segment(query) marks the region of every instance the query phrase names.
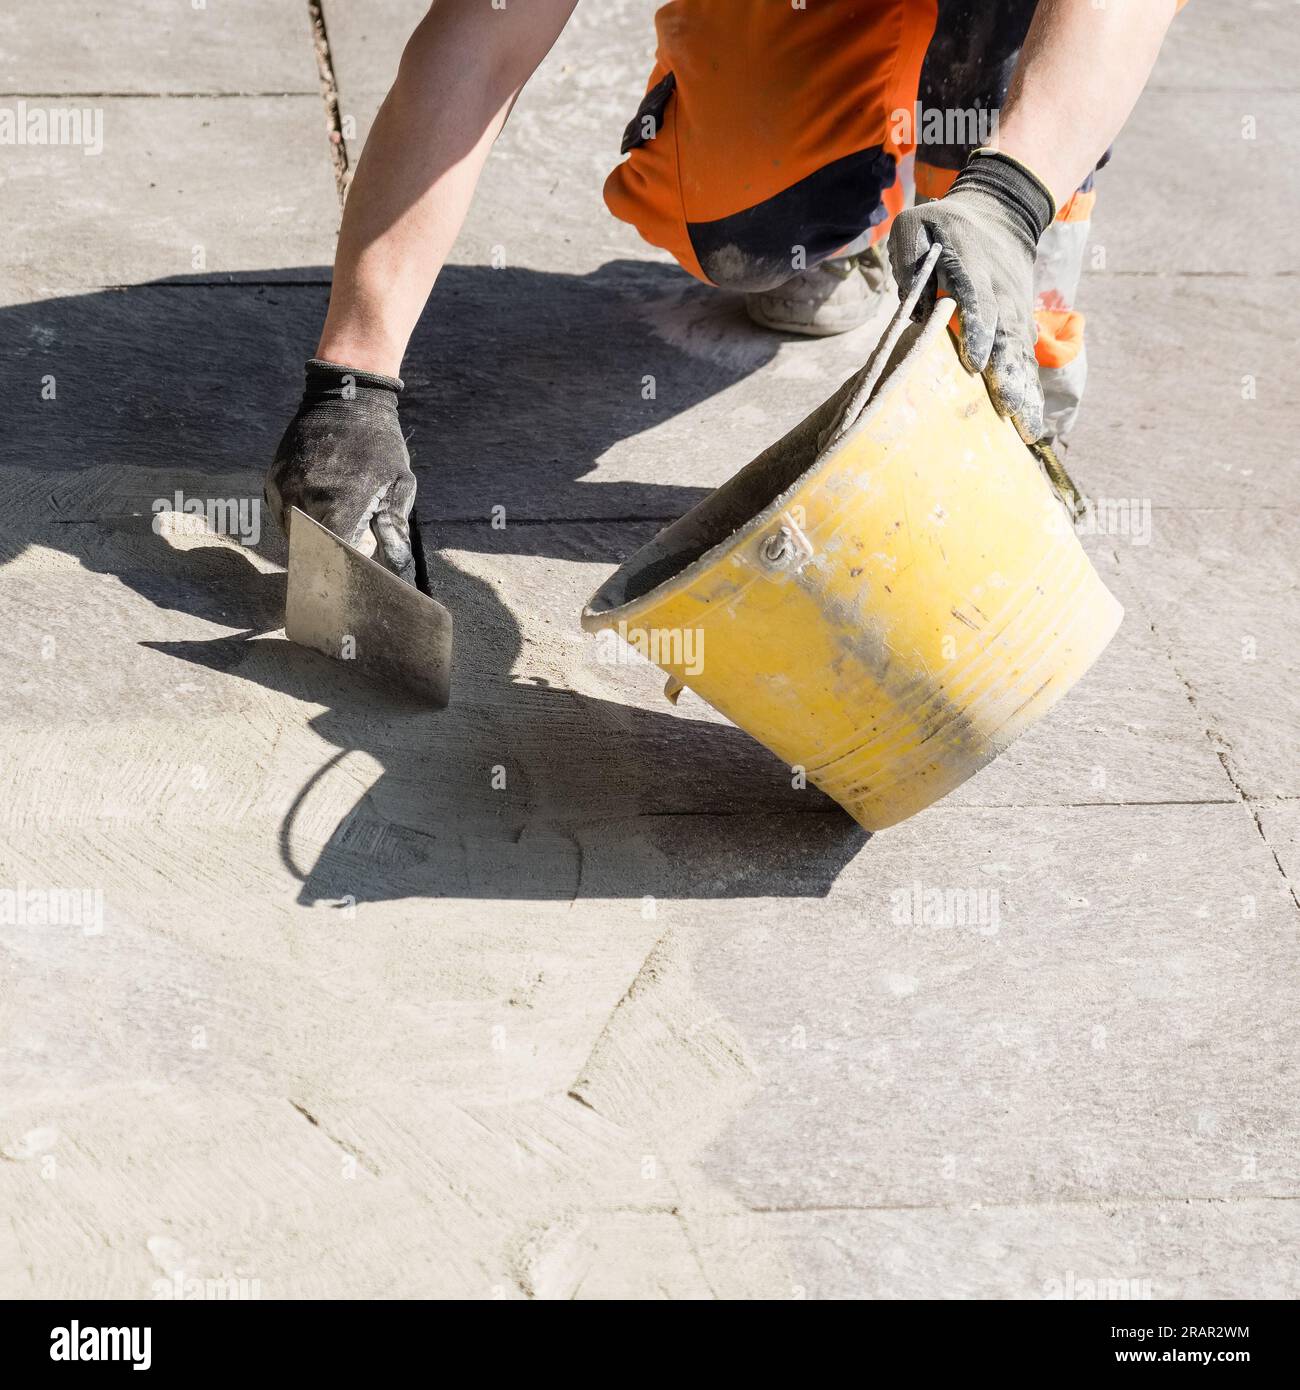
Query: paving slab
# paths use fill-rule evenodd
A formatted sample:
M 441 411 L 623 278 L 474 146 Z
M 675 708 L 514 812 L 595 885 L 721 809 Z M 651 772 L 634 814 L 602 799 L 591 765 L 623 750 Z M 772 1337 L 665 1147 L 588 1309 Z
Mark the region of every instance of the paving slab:
M 1300 139 L 1290 115 L 1296 98 L 1287 91 L 1197 92 L 1147 90 L 1115 144 L 1113 158 L 1097 176 L 1098 195 L 1092 238 L 1093 248 L 1104 248 L 1107 269 L 1123 274 L 1222 273 L 1286 276 L 1294 269 L 1282 230 L 1300 210 L 1300 177 L 1296 173 Z M 1154 179 L 1159 178 L 1159 197 L 1153 197 Z
M 1170 656 L 1210 742 L 1240 793 L 1251 799 L 1300 795 L 1300 673 L 1296 658 L 1300 621 L 1295 600 L 1300 577 L 1291 512 L 1280 509 L 1233 511 L 1170 511 L 1161 515 L 1150 547 L 1126 547 L 1118 552 L 1121 591 L 1132 594 L 1136 608 Z
M 185 843 L 170 826 L 164 838 L 134 829 L 129 844 L 73 831 L 32 838 L 13 871 L 57 875 L 98 860 L 116 876 L 104 935 L 20 931 L 16 944 L 25 965 L 24 1019 L 48 1021 L 10 1056 L 40 1055 L 46 1094 L 4 1115 L 6 1144 L 33 1162 L 5 1166 L 5 1183 L 22 1187 L 20 1247 L 45 1251 L 27 1292 L 120 1292 L 180 1269 L 190 1276 L 260 1278 L 264 1296 L 432 1294 L 561 1296 L 662 1283 L 686 1297 L 696 1265 L 681 1252 L 699 1245 L 722 1272 L 775 1243 L 793 1248 L 790 1286 L 832 1297 L 838 1287 L 808 1273 L 801 1232 L 760 1230 L 716 1196 L 708 1205 L 692 1187 L 685 1248 L 652 1213 L 674 1205 L 675 1167 L 662 1182 L 644 1167 L 664 1132 L 681 1134 L 685 1112 L 639 1093 L 629 1115 L 604 1115 L 610 1084 L 588 1081 L 588 1104 L 522 1104 L 570 1075 L 592 1076 L 574 1006 L 581 991 L 590 1038 L 655 936 L 675 921 L 691 932 L 692 914 L 665 901 L 658 923 L 635 911 L 607 916 L 600 962 L 591 954 L 591 914 L 534 910 L 514 923 L 455 908 L 431 917 L 428 908 L 295 909 L 273 886 L 286 876 L 248 863 L 249 835 L 223 836 L 243 890 L 260 883 L 259 912 L 231 920 L 210 880 L 193 878 Z M 959 1073 L 990 1062 L 994 1087 L 1010 1088 L 1018 1059 L 1053 1108 L 1052 1140 L 1025 1122 L 1031 1153 L 1070 1151 L 1079 1112 L 1100 1122 L 1105 1106 L 1059 1089 L 1076 1078 L 1075 1050 L 1120 1078 L 1165 1059 L 1180 1040 L 1200 1057 L 1184 1028 L 1155 1060 L 1142 1059 L 1099 990 L 1106 968 L 1133 974 L 1132 940 L 1153 934 L 1150 912 L 1139 914 L 1117 957 L 1113 941 L 1083 955 L 1081 1017 L 1036 1047 L 1031 1023 L 996 1018 L 952 1049 L 945 1014 L 923 1011 L 906 1071 L 933 1057 Z M 745 996 L 747 974 L 764 955 L 757 937 L 778 937 L 782 974 L 825 981 L 831 952 L 852 994 L 908 1006 L 905 974 L 869 971 L 838 929 L 846 907 L 862 943 L 863 873 L 855 872 L 813 922 L 752 904 L 743 923 L 724 907 L 703 932 L 706 958 L 689 977 L 695 1013 L 715 1000 L 710 952 L 728 957 L 733 981 L 724 1016 L 745 1028 L 762 1004 Z M 1114 1276 L 1113 1241 L 1069 1235 L 1077 1215 L 1068 1209 L 1019 1241 L 1037 1256 L 1010 1270 L 988 1268 L 990 1236 L 966 1259 L 966 1289 L 995 1293 L 1029 1277 L 1151 1277 L 1152 1255 Z M 1253 1088 L 1230 1103 L 1211 1085 L 1186 1117 L 1208 1158 L 1251 1142 L 1255 1181 L 1274 1197 L 1269 1129 L 1235 1134 L 1241 1111 L 1259 1103 Z M 1185 942 L 1140 991 L 1145 1011 L 1163 1025 L 1189 993 L 1188 963 L 1203 941 Z M 884 1293 L 924 1288 L 930 1262 L 888 1251 L 856 1274 Z M 825 1036 L 791 1008 L 788 985 L 768 995 L 763 1030 L 784 1033 L 816 1061 Z M 669 820 L 668 859 L 687 880 L 717 851 L 716 835 Z M 937 1163 L 945 1194 L 973 1167 L 986 1126 L 954 1114 L 962 1158 Z M 378 1254 L 401 1246 L 360 1230 L 400 1215 L 413 1249 L 438 1253 L 403 1264 L 400 1283 Z M 185 1183 L 112 1163 L 129 1115 L 139 1156 L 165 1152 Z M 781 1097 L 764 1037 L 747 1031 L 743 1042 L 763 1081 L 762 1105 Z M 783 1170 L 820 1172 L 802 1151 L 807 1125 L 785 1125 Z M 454 1089 L 466 1104 L 511 1102 L 474 1122 L 439 1107 Z M 1032 854 L 1014 881 L 1032 904 L 1048 865 Z M 756 872 L 752 821 L 733 821 L 739 865 Z M 875 1092 L 886 1057 L 852 1059 L 857 1088 Z M 288 1196 L 282 1174 L 305 1166 L 313 1175 L 307 1208 Z M 665 1060 L 700 1044 L 697 1026 L 667 1031 Z M 649 995 L 682 995 L 682 977 L 661 960 Z M 367 1047 L 357 1051 L 342 1021 L 364 1013 L 375 1020 Z M 1094 1189 L 1111 1153 L 1103 1142 L 1079 1159 Z M 1004 988 L 1027 970 L 1022 936 L 1000 970 Z M 842 1244 L 853 1239 L 853 1213 L 817 1228 Z M 949 941 L 944 977 L 955 987 L 965 943 Z M 446 1191 L 468 1185 L 471 1215 L 447 1206 Z M 914 1107 L 896 1099 L 889 1125 L 908 1129 Z M 833 1143 L 834 1126 L 813 1124 L 819 1160 Z M 995 1124 L 1015 1123 L 1006 1096 L 990 1106 Z M 258 1236 L 268 1225 L 287 1234 L 272 1253 Z M 834 1040 L 847 1052 L 857 1042 L 838 1016 Z M 1191 974 L 1223 965 L 1233 948 L 1221 948 Z M 724 1121 L 736 1096 L 721 1088 L 715 1120 Z M 58 1190 L 34 1171 L 52 1155 Z M 599 1253 L 622 1228 L 622 1259 Z M 375 1094 L 374 1058 L 383 1054 L 385 1089 Z M 200 1143 L 209 1125 L 228 1137 L 216 1148 Z M 1286 1056 L 1285 1036 L 1272 1036 L 1267 1054 Z M 840 988 L 829 1010 L 852 1014 Z M 1171 938 L 1155 930 L 1147 959 Z M 1060 947 L 1078 967 L 1077 939 Z M 1198 1027 L 1214 1032 L 1213 1006 Z
M 257 497 L 280 433 L 301 395 L 303 364 L 314 350 L 329 291 L 315 285 L 230 284 L 180 287 L 173 282 L 117 290 L 48 290 L 12 285 L 0 301 L 0 352 L 10 426 L 0 438 L 5 493 L 29 525 L 61 520 L 69 523 L 137 512 L 149 515 L 153 500 L 193 489 L 201 497 L 215 487 Z M 248 274 L 250 280 L 274 279 L 275 271 L 265 266 Z M 308 267 L 314 278 L 329 275 L 326 267 Z
M 1204 4 L 1197 0 L 1175 19 L 1153 72 L 1149 89 L 1167 88 L 1185 92 L 1209 90 L 1295 90 L 1297 66 L 1300 62 L 1300 28 L 1295 0 L 1254 0 L 1231 6 Z
M 264 97 L 96 98 L 91 109 L 99 113 L 102 148 L 94 154 L 92 144 L 26 145 L 6 148 L 4 193 L 9 232 L 0 251 L 0 276 L 39 288 L 92 287 L 177 277 L 200 282 L 252 270 L 269 280 L 319 279 L 319 265 L 332 263 L 339 208 L 323 107 L 318 95 Z
M 216 1095 L 194 1087 L 101 1087 L 92 1106 L 66 1107 L 55 1101 L 1 1116 L 7 1152 L 0 1183 L 15 1219 L 4 1234 L 0 1255 L 39 1251 L 41 1259 L 13 1265 L 16 1277 L 6 1291 L 21 1297 L 121 1297 L 200 1296 L 236 1298 L 710 1298 L 745 1280 L 731 1272 L 755 1261 L 755 1243 L 727 1249 L 734 1228 L 718 1221 L 708 1253 L 724 1279 L 705 1266 L 672 1202 L 671 1184 L 644 1177 L 646 1158 L 617 1130 L 570 1100 L 561 1115 L 524 1108 L 384 1116 L 378 1106 L 359 1116 L 372 1149 L 359 1149 L 356 1132 L 283 1097 Z M 578 1174 L 621 1167 L 627 1175 L 598 1194 L 578 1190 Z M 168 1153 L 166 1169 L 119 1167 L 115 1156 L 127 1145 L 137 1154 Z M 645 1193 L 657 1185 L 665 1190 L 657 1202 Z M 546 1198 L 564 1190 L 568 1205 Z M 400 1233 L 387 1228 L 400 1215 Z
M 7 1262 L 6 1294 L 21 1297 L 160 1297 L 195 1280 L 214 1297 L 329 1297 L 346 1288 L 356 1297 L 489 1296 L 493 1277 L 481 1255 L 486 1245 L 453 1232 L 446 1195 L 440 1210 L 397 1180 L 375 1176 L 283 1099 L 215 1094 L 202 1089 L 143 1084 L 137 1087 L 101 1088 L 92 1100 L 66 1107 L 49 1103 L 4 1115 L 7 1140 L 26 1158 L 3 1164 L 6 1208 L 14 1213 L 13 1250 L 26 1252 L 26 1262 Z M 169 1154 L 167 1163 L 120 1164 L 120 1153 Z M 387 1231 L 387 1220 L 399 1211 L 403 1235 Z
M 1300 502 L 1300 474 L 1278 443 L 1300 403 L 1300 388 L 1277 350 L 1278 336 L 1291 334 L 1295 315 L 1277 280 L 1248 276 L 1146 278 L 1106 274 L 1086 275 L 1079 298 L 1087 318 L 1089 382 L 1067 463 L 1084 490 L 1094 497 L 1155 508 L 1287 508 Z
M 0 18 L 0 97 L 16 94 L 226 94 L 309 93 L 320 96 L 306 0 L 219 0 L 199 5 L 168 0 L 137 0 L 129 6 L 100 5 L 91 10 L 74 0 L 45 0 L 39 5 L 11 6 Z
M 671 1164 L 647 1162 L 653 1135 L 606 1118 L 565 1093 L 663 926 L 643 900 L 567 903 L 492 913 L 469 901 L 431 909 L 426 890 L 404 906 L 295 901 L 296 877 L 253 813 L 220 826 L 161 801 L 158 824 L 83 818 L 55 789 L 46 806 L 56 821 L 5 845 L 4 882 L 82 884 L 103 893 L 99 922 L 6 925 L 0 938 L 22 986 L 4 1000 L 6 1105 L 0 1114 L 6 1208 L 23 1212 L 0 1256 L 6 1293 L 147 1296 L 159 1277 L 256 1279 L 260 1296 L 569 1296 L 620 1289 L 694 1296 L 710 1291 L 676 1216 L 682 1183 Z M 692 1209 L 703 1218 L 735 1212 L 688 1178 Z M 737 1253 L 713 1243 L 722 1273 L 737 1269 Z M 731 841 L 736 863 L 752 868 L 744 838 Z M 409 1233 L 396 1243 L 382 1229 L 395 1218 Z M 359 1017 L 369 1019 L 364 1047 L 350 1036 Z M 292 852 L 311 839 L 312 826 L 295 829 Z M 622 854 L 610 862 L 609 884 L 628 866 Z M 118 1163 L 130 1133 L 133 1163 Z M 203 1146 L 209 1125 L 224 1138 Z
M 1295 1198 L 1300 1180 L 1300 1138 L 1286 1097 L 1294 1084 L 1296 936 L 1291 898 L 1245 807 L 1208 806 L 1039 811 L 1031 827 L 1015 812 L 933 809 L 873 840 L 842 874 L 814 919 L 750 904 L 728 931 L 715 913 L 696 962 L 696 990 L 730 1020 L 762 1080 L 761 1088 L 710 1151 L 705 1171 L 752 1209 L 996 1205 L 1072 1201 Z
M 1294 1299 L 1300 1289 L 1300 1270 L 1295 1257 L 1300 1211 L 1295 1203 L 1242 1199 L 1229 1202 L 1124 1204 L 825 1213 L 788 1213 L 758 1218 L 779 1233 L 804 1296 L 819 1299 L 975 1299 L 1144 1301 L 1170 1299 Z

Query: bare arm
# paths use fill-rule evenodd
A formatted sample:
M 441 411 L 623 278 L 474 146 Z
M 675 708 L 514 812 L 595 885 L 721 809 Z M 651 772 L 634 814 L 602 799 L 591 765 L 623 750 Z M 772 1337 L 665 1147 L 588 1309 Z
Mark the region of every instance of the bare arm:
M 375 120 L 349 192 L 337 249 L 329 309 L 316 357 L 392 377 L 398 376 L 407 342 L 468 211 L 486 157 L 518 93 L 554 43 L 578 0 L 530 0 L 497 8 L 485 0 L 436 0 L 407 43 L 396 80 Z
M 1039 0 L 991 145 L 1023 163 L 1047 185 L 1059 208 L 1076 190 L 1117 135 L 1142 92 L 1177 6 L 1173 0 Z

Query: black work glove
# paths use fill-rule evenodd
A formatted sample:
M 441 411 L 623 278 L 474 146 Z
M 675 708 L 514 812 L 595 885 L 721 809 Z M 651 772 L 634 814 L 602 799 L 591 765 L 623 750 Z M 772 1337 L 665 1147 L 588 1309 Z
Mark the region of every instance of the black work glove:
M 315 359 L 306 363 L 306 384 L 302 401 L 281 440 L 265 481 L 265 497 L 277 522 L 287 534 L 289 507 L 297 507 L 354 547 L 360 543 L 368 527 L 374 532 L 379 557 L 407 582 L 415 583 L 416 571 L 409 531 L 409 518 L 417 489 L 398 415 L 398 397 L 404 383 L 396 379 Z
M 960 356 L 968 371 L 984 373 L 992 401 L 1000 414 L 1011 417 L 1023 439 L 1032 444 L 1042 435 L 1044 406 L 1034 348 L 1038 332 L 1034 317 L 1033 273 L 1037 243 L 1057 211 L 1051 193 L 1029 170 L 1001 152 L 978 151 L 973 154 L 945 197 L 898 213 L 889 240 L 890 259 L 901 297 L 906 295 L 930 247 L 937 242 L 943 247 L 932 288 L 923 294 L 923 304 L 933 304 L 935 288 L 947 291 L 955 299 L 961 325 Z

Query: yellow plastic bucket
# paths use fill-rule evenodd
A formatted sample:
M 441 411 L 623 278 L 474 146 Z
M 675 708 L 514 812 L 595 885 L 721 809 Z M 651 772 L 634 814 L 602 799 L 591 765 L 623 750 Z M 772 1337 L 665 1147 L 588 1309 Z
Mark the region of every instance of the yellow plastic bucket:
M 687 686 L 838 802 L 867 830 L 883 829 L 928 806 L 981 768 L 1065 694 L 1100 655 L 1122 620 L 1122 609 L 1091 566 L 1063 509 L 1013 425 L 996 414 L 982 379 L 963 370 L 949 328 L 953 301 L 944 299 L 917 325 L 901 311 L 867 366 L 795 428 L 627 561 L 599 590 L 581 614 L 584 629 L 620 634 L 669 673 L 669 693 Z

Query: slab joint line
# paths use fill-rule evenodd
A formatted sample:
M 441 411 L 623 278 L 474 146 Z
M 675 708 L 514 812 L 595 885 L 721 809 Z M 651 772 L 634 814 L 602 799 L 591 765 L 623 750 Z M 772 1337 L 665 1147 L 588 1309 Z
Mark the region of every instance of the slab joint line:
M 311 26 L 322 100 L 326 114 L 332 163 L 340 206 L 344 203 L 350 175 L 348 152 L 343 132 L 336 79 L 321 0 L 307 0 L 308 15 Z

